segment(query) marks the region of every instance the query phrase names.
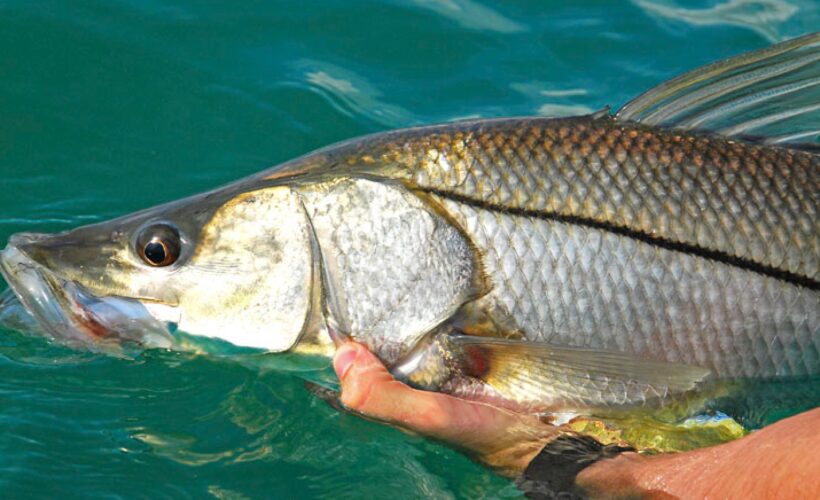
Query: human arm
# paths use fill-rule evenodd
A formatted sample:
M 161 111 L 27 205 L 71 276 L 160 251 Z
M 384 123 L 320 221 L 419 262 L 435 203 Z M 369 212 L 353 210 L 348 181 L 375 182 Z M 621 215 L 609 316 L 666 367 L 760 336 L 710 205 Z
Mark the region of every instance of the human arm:
M 639 496 L 667 494 L 683 498 L 820 498 L 820 408 L 776 422 L 739 440 L 683 453 L 643 456 L 633 453 L 623 454 L 615 458 L 593 464 L 577 476 L 575 483 L 593 497 L 619 496 Z
M 650 456 L 626 453 L 595 463 L 580 471 L 574 485 L 589 495 L 599 497 L 653 496 L 705 497 L 758 497 L 763 496 L 820 498 L 820 408 L 777 423 L 737 441 L 685 453 Z M 518 415 L 498 408 L 437 393 L 416 390 L 394 379 L 380 361 L 362 345 L 347 341 L 338 348 L 333 362 L 342 386 L 341 401 L 348 408 L 372 418 L 446 442 L 466 450 L 487 464 L 510 475 L 521 474 L 550 442 L 572 433 L 544 423 L 535 417 Z

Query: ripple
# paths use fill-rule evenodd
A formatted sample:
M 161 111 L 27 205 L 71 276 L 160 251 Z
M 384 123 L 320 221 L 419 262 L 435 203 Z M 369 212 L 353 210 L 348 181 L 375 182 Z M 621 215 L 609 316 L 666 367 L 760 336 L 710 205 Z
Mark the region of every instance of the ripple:
M 363 117 L 369 120 L 391 128 L 405 126 L 419 122 L 418 118 L 402 107 L 386 102 L 383 98 L 383 93 L 361 76 L 350 70 L 328 63 L 304 59 L 293 65 L 297 70 L 302 85 L 324 97 L 331 106 L 339 112 L 350 117 Z
M 791 19 L 800 10 L 798 6 L 782 0 L 732 0 L 706 8 L 700 9 L 686 8 L 672 2 L 653 0 L 631 0 L 638 6 L 642 8 L 651 15 L 684 22 L 695 26 L 732 25 L 748 28 L 760 34 L 773 43 L 788 37 L 779 32 L 781 25 Z
M 193 451 L 191 448 L 197 444 L 197 440 L 192 436 L 182 434 L 176 435 L 168 434 L 164 435 L 148 432 L 134 432 L 131 437 L 149 446 L 152 452 L 160 456 L 181 464 L 189 466 L 197 467 L 209 464 L 232 457 L 234 453 L 229 450 L 216 453 L 205 453 Z
M 590 92 L 585 88 L 555 88 L 551 85 L 543 82 L 519 82 L 511 84 L 510 88 L 524 95 L 534 102 L 537 107 L 537 114 L 543 116 L 554 117 L 584 115 L 593 112 L 592 108 L 583 104 L 574 103 L 572 98 L 580 97 L 585 98 Z
M 418 6 L 431 10 L 445 17 L 453 20 L 465 28 L 476 30 L 492 31 L 507 34 L 524 32 L 528 30 L 527 26 L 510 19 L 490 8 L 472 0 L 413 0 Z
M 105 216 L 93 215 L 77 215 L 53 216 L 33 217 L 12 217 L 0 218 L 0 225 L 20 225 L 27 226 L 42 225 L 63 224 L 67 225 L 88 224 L 104 220 Z
M 237 492 L 229 489 L 223 488 L 217 485 L 208 485 L 208 493 L 220 500 L 243 500 L 252 498 Z

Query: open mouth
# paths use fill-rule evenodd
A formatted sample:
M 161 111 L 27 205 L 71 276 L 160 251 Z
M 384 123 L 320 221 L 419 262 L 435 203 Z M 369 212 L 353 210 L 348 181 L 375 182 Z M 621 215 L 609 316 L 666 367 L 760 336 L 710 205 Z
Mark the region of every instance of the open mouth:
M 166 325 L 153 317 L 140 301 L 119 297 L 97 297 L 80 285 L 62 277 L 31 259 L 24 251 L 12 243 L 0 253 L 0 271 L 26 311 L 33 317 L 39 327 L 55 338 L 73 343 L 117 344 L 123 341 L 133 342 L 149 347 L 169 347 L 174 343 Z

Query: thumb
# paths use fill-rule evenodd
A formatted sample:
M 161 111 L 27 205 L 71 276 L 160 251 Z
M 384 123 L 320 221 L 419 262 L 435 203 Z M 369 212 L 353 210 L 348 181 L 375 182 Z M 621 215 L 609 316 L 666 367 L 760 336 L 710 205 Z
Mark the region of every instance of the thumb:
M 354 364 L 360 353 L 359 345 L 353 342 L 346 342 L 337 349 L 333 359 L 333 366 L 339 380 L 343 382 L 350 368 Z
M 356 342 L 348 341 L 338 347 L 333 359 L 334 370 L 342 383 L 349 379 L 358 377 L 366 373 L 370 376 L 385 374 L 392 379 L 392 376 L 382 362 L 365 346 Z
M 398 384 L 380 360 L 364 346 L 356 342 L 348 341 L 341 345 L 334 356 L 333 365 L 341 384 L 341 400 L 344 405 L 353 410 L 368 414 L 376 418 L 383 417 L 384 407 L 392 403 L 392 390 L 394 385 Z M 370 399 L 375 395 L 375 400 Z

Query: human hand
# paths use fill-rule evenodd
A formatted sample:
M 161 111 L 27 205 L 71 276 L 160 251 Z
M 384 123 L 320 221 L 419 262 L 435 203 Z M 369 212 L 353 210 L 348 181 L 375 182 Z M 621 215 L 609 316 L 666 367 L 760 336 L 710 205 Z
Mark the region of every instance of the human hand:
M 361 344 L 348 341 L 339 346 L 332 362 L 341 383 L 341 401 L 348 409 L 374 419 L 442 441 L 465 450 L 486 464 L 508 475 L 518 475 L 549 441 L 562 433 L 561 429 L 542 422 L 534 416 L 522 415 L 481 403 L 464 400 L 444 394 L 414 389 L 395 379 L 377 357 Z
M 820 447 L 820 408 L 776 423 L 737 441 L 684 453 L 644 456 L 633 453 L 623 453 L 614 458 L 600 461 L 581 471 L 574 482 L 579 488 L 594 497 L 675 496 L 689 498 L 714 497 L 770 497 L 820 498 L 820 456 L 817 452 Z M 373 419 L 440 440 L 468 451 L 487 464 L 509 475 L 519 475 L 549 442 L 557 437 L 573 432 L 541 422 L 535 417 L 516 414 L 499 408 L 438 393 L 416 390 L 394 379 L 384 365 L 364 346 L 347 340 L 338 347 L 333 364 L 342 385 L 341 401 L 348 409 Z

